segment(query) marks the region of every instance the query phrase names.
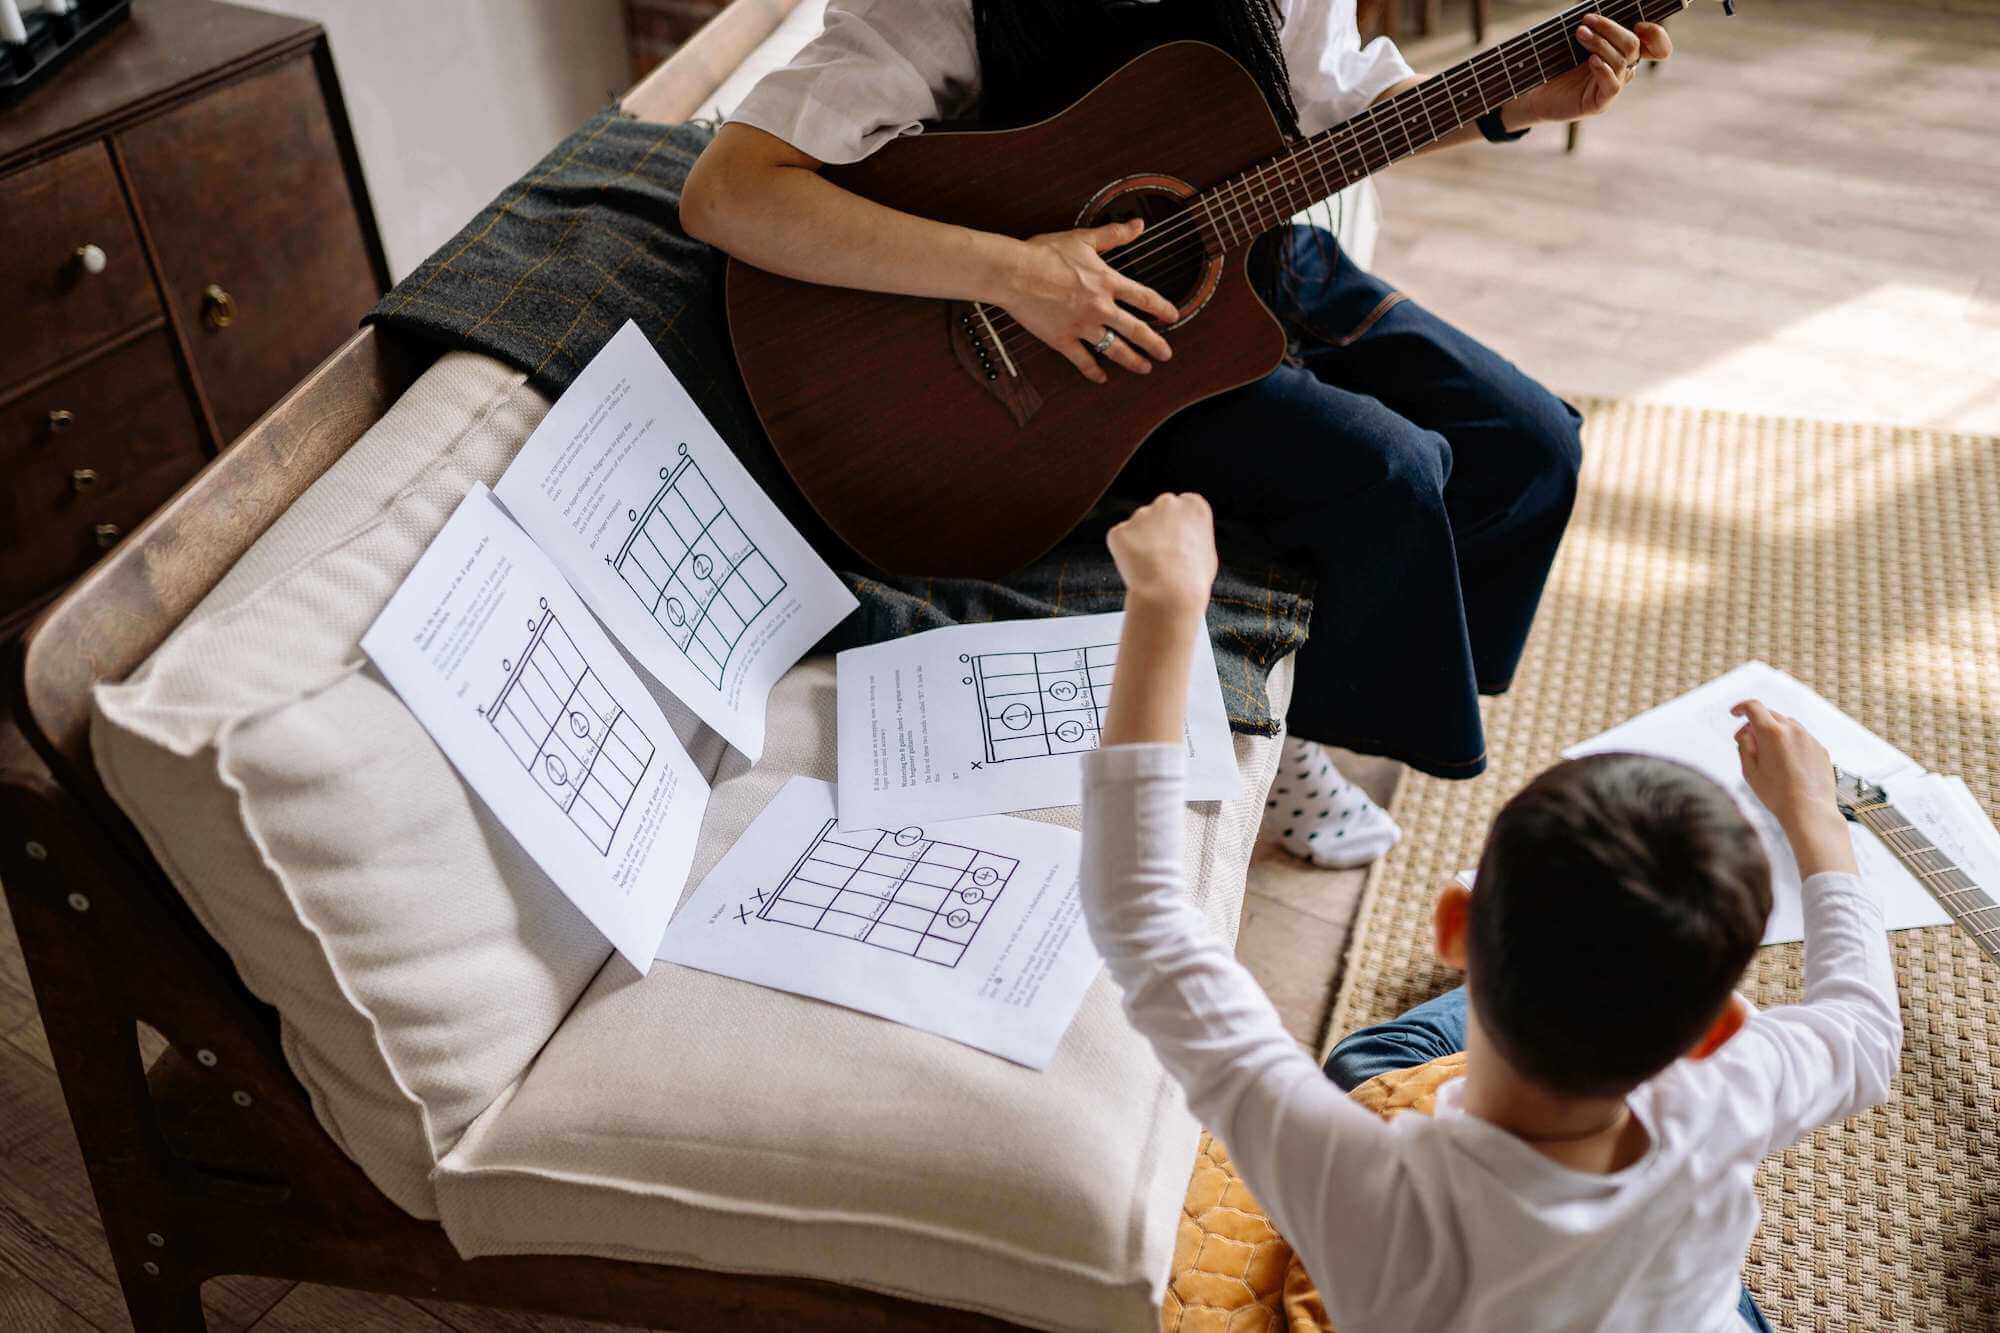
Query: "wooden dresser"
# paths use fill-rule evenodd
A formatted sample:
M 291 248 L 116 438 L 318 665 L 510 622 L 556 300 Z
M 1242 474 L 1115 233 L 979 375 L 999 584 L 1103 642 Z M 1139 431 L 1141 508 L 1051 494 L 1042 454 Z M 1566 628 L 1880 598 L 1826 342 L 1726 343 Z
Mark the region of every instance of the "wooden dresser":
M 388 275 L 323 30 L 309 22 L 208 0 L 134 0 L 129 19 L 0 116 L 0 473 L 0 640 L 122 537 L 346 338 L 386 286 Z

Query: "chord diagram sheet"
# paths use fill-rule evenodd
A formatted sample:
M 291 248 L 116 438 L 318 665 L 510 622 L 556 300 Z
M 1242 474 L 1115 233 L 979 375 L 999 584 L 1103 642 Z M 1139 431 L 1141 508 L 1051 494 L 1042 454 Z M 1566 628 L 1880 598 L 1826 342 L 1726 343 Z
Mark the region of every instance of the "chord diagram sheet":
M 899 816 L 932 821 L 1076 804 L 1081 794 L 1081 755 L 1098 747 L 1116 667 L 1123 612 L 952 626 L 840 653 L 837 665 L 839 816 L 842 829 L 873 826 Z M 1190 759 L 1187 792 L 1189 800 L 1231 799 L 1239 792 L 1240 781 L 1211 644 L 1205 633 L 1199 634 L 1189 693 L 1187 736 Z
M 362 648 L 472 789 L 555 884 L 634 966 L 645 972 L 688 874 L 710 790 L 652 696 L 557 570 L 481 485 L 475 485 L 362 640 Z
M 1762 944 L 1789 942 L 1803 939 L 1802 887 L 1797 865 L 1781 828 L 1744 781 L 1734 735 L 1741 722 L 1728 709 L 1744 699 L 1754 698 L 1802 723 L 1829 751 L 1836 765 L 1869 781 L 1888 782 L 1923 772 L 1912 759 L 1869 731 L 1798 680 L 1762 662 L 1754 660 L 1563 752 L 1566 759 L 1614 750 L 1650 754 L 1693 766 L 1727 789 L 1761 837 L 1772 866 L 1773 906 Z M 1896 856 L 1864 827 L 1849 825 L 1861 875 L 1880 890 L 1888 929 L 1947 924 L 1950 918 Z
M 628 321 L 574 380 L 502 476 L 494 492 L 639 664 L 753 761 L 762 753 L 768 692 L 785 671 L 858 603 L 742 467 L 635 324 Z
M 882 827 L 843 830 L 835 816 L 836 789 L 829 783 L 795 776 L 677 910 L 659 946 L 660 959 L 853 1008 L 964 1043 L 1035 1069 L 1047 1066 L 1100 966 L 1082 918 L 1078 886 L 1079 835 L 1059 826 L 1000 816 L 936 823 L 890 821 Z

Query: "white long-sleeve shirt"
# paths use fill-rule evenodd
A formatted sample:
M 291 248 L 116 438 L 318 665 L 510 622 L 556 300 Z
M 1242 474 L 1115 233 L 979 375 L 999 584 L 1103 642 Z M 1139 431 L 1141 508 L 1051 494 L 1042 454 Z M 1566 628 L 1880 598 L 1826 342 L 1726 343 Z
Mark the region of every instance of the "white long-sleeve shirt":
M 1352 1102 L 1290 1038 L 1260 987 L 1213 936 L 1182 891 L 1184 753 L 1178 745 L 1108 747 L 1085 757 L 1082 897 L 1089 930 L 1124 995 L 1127 1014 L 1184 1089 L 1192 1112 L 1217 1136 L 1316 1282 L 1340 1333 L 1374 1330 L 1684 1330 L 1740 1333 L 1738 1277 L 1760 1212 L 1752 1183 L 1758 1162 L 1816 1128 L 1884 1101 L 1897 1066 L 1902 1033 L 1889 951 L 1877 897 L 1853 875 L 1822 873 L 1805 882 L 1806 980 L 1804 1002 L 1758 1013 L 1710 1059 L 1678 1062 L 1627 1097 L 1652 1141 L 1641 1160 L 1610 1175 L 1572 1171 L 1462 1108 L 1462 1080 L 1440 1088 L 1434 1115 L 1383 1120 Z
M 919 131 L 924 122 L 964 117 L 976 106 L 980 84 L 972 0 L 830 0 L 822 32 L 786 66 L 762 78 L 727 119 L 760 128 L 825 163 L 850 163 L 868 156 L 891 138 Z M 1313 134 L 1356 115 L 1388 88 L 1411 76 L 1411 70 L 1393 44 L 1381 37 L 1363 46 L 1356 25 L 1355 0 L 1279 0 L 1280 40 L 1303 133 Z

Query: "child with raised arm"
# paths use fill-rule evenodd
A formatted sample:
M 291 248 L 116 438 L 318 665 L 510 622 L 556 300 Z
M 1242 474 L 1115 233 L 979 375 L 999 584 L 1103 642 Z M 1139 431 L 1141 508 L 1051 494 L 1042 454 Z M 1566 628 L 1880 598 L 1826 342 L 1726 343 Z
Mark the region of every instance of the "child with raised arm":
M 1883 1102 L 1897 1067 L 1902 1027 L 1877 895 L 1859 880 L 1824 749 L 1793 721 L 1746 700 L 1737 739 L 1747 781 L 1783 826 L 1805 879 L 1806 983 L 1803 1002 L 1755 1014 L 1734 992 L 1770 912 L 1769 868 L 1755 835 L 1723 789 L 1687 767 L 1634 755 L 1604 755 L 1557 765 L 1512 798 L 1489 831 L 1474 890 L 1448 885 L 1434 910 L 1437 951 L 1468 978 L 1463 988 L 1340 1044 L 1323 1072 L 1291 1039 L 1258 986 L 1214 937 L 1181 891 L 1183 711 L 1192 651 L 1216 568 L 1209 510 L 1198 496 L 1164 495 L 1112 530 L 1108 541 L 1128 590 L 1126 626 L 1101 749 L 1085 757 L 1083 902 L 1090 930 L 1125 998 L 1125 1007 L 1314 1278 L 1339 1333 L 1373 1330 L 1732 1330 L 1765 1327 L 1738 1278 L 1759 1214 L 1752 1181 L 1758 1163 L 1814 1129 Z M 1385 1121 L 1348 1099 L 1346 1085 L 1462 1049 L 1463 1071 L 1438 1087 L 1434 1113 Z

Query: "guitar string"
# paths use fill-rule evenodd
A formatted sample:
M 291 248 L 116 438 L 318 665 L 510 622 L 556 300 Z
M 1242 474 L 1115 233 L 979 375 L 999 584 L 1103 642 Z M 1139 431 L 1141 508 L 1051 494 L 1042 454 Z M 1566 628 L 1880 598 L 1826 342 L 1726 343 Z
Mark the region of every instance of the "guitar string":
M 1592 12 L 1649 22 L 1650 5 L 1658 5 L 1663 18 L 1684 8 L 1679 0 L 1612 0 L 1603 4 L 1576 4 L 1511 41 L 1487 50 L 1317 136 L 1307 139 L 1235 179 L 1188 198 L 1189 206 L 1164 227 L 1143 235 L 1124 252 L 1107 252 L 1114 265 L 1150 259 L 1176 260 L 1169 250 L 1206 222 L 1226 250 L 1253 241 L 1298 210 L 1282 211 L 1296 193 L 1309 193 L 1305 171 L 1316 170 L 1325 186 L 1329 162 L 1345 177 L 1350 150 L 1361 169 L 1345 179 L 1341 188 L 1416 152 L 1416 112 L 1432 132 L 1426 143 L 1439 139 L 1436 111 L 1456 117 L 1450 134 L 1467 122 L 1459 109 L 1470 91 L 1483 100 L 1498 95 L 1504 81 L 1509 98 L 1518 95 L 1510 71 L 1527 61 L 1512 59 L 1525 51 L 1543 77 L 1530 90 L 1583 65 L 1581 60 L 1550 76 L 1543 56 L 1584 51 L 1571 32 L 1572 22 Z M 1030 332 L 1025 338 L 1006 339 L 1022 326 L 1003 308 L 993 324 L 1005 349 L 1017 357 L 1034 345 L 1048 346 Z M 1380 123 L 1387 111 L 1396 112 L 1393 128 L 1403 139 L 1402 152 L 1392 149 Z M 1165 271 L 1158 263 L 1117 270 L 1132 279 Z M 1384 157 L 1374 162 L 1362 136 L 1372 131 Z M 1272 209 L 1281 188 L 1285 203 Z M 1282 174 L 1287 167 L 1295 173 L 1290 181 Z
M 1359 179 L 1398 160 L 1378 122 L 1393 107 L 1406 154 L 1415 150 L 1408 111 L 1421 108 L 1435 135 L 1434 109 L 1454 114 L 1468 90 L 1482 101 L 1499 92 L 1499 81 L 1506 80 L 1510 97 L 1514 94 L 1509 60 L 1524 38 L 1531 38 L 1538 70 L 1543 69 L 1541 54 L 1570 44 L 1568 10 L 1510 42 L 1494 47 L 1389 100 L 1364 110 L 1320 136 L 1314 136 L 1253 169 L 1189 198 L 1180 216 L 1118 251 L 1107 252 L 1107 260 L 1124 276 L 1136 279 L 1159 268 L 1136 266 L 1207 225 L 1226 249 L 1251 242 L 1288 214 L 1265 212 L 1275 194 L 1266 180 L 1295 165 L 1300 180 L 1307 166 L 1318 170 L 1324 184 L 1329 157 L 1339 172 L 1346 175 L 1350 150 L 1361 169 L 1348 179 Z M 1373 166 L 1363 137 L 1371 130 L 1385 157 Z M 1020 326 L 1004 311 L 995 325 L 1005 333 Z M 1591 8 L 1586 4 L 1572 7 L 1580 16 Z M 1643 11 L 1644 0 L 1624 0 Z M 1410 108 L 1397 106 L 1415 94 Z
M 1981 886 L 1943 851 L 1924 838 L 1921 846 L 1903 835 L 1908 831 L 1916 831 L 1913 825 L 1903 825 L 1893 829 L 1879 827 L 1871 821 L 1863 821 L 1909 863 L 1929 855 L 1944 861 L 1944 865 L 1917 873 L 1928 889 L 1954 917 L 1958 925 L 1983 944 L 1991 940 L 2000 940 L 2000 924 L 1985 926 L 1969 924 L 1961 914 L 1970 915 L 1994 910 L 2000 906 L 1989 900 L 1985 906 L 1969 906 L 1955 900 L 1970 895 L 1986 896 Z M 1931 875 L 1954 874 L 1966 882 L 1964 887 L 1938 885 L 1930 882 Z M 1899 818 L 1907 818 L 1891 804 L 1885 807 Z
M 1350 147 L 1362 169 L 1349 179 L 1350 183 L 1400 160 L 1378 123 L 1385 111 L 1396 110 L 1396 129 L 1402 134 L 1404 157 L 1416 151 L 1410 111 L 1422 110 L 1436 140 L 1435 108 L 1456 114 L 1467 84 L 1483 100 L 1500 92 L 1496 80 L 1505 80 L 1509 97 L 1518 96 L 1509 70 L 1523 63 L 1508 60 L 1525 46 L 1543 77 L 1531 90 L 1582 65 L 1582 60 L 1549 77 L 1542 55 L 1584 50 L 1571 34 L 1571 22 L 1592 12 L 1627 11 L 1635 21 L 1648 21 L 1648 4 L 1659 4 L 1663 17 L 1682 10 L 1681 0 L 1615 0 L 1601 5 L 1586 3 L 1573 6 L 1507 43 L 1491 48 L 1295 147 L 1228 182 L 1188 199 L 1203 206 L 1199 215 L 1190 207 L 1165 227 L 1142 236 L 1127 253 L 1107 252 L 1107 257 L 1127 264 L 1141 257 L 1156 252 L 1185 238 L 1189 226 L 1198 231 L 1205 219 L 1222 241 L 1222 226 L 1230 227 L 1224 250 L 1253 241 L 1292 213 L 1264 209 L 1277 195 L 1263 179 L 1298 163 L 1297 179 L 1303 182 L 1306 165 L 1318 170 L 1324 185 L 1330 152 L 1337 169 L 1345 174 Z M 1361 136 L 1371 129 L 1385 157 L 1373 165 Z M 1004 336 L 1021 326 L 1003 309 L 993 324 Z M 1026 338 L 1004 343 L 1014 355 L 1041 341 L 1030 332 Z M 1148 269 L 1119 269 L 1122 275 L 1136 279 Z M 1289 204 L 1293 187 L 1279 176 Z M 1467 123 L 1462 115 L 1449 133 Z
M 1466 123 L 1458 108 L 1467 84 L 1483 101 L 1498 94 L 1497 78 L 1506 80 L 1508 99 L 1520 95 L 1512 80 L 1510 57 L 1523 48 L 1535 61 L 1540 79 L 1530 90 L 1583 65 L 1580 60 L 1550 76 L 1541 56 L 1560 50 L 1586 53 L 1571 35 L 1571 23 L 1593 12 L 1616 10 L 1630 22 L 1652 21 L 1649 5 L 1659 5 L 1659 17 L 1669 17 L 1685 8 L 1684 0 L 1613 0 L 1608 4 L 1579 3 L 1519 35 L 1356 115 L 1320 135 L 1302 141 L 1236 179 L 1190 197 L 1189 202 L 1205 204 L 1203 216 L 1186 212 L 1163 229 L 1132 243 L 1135 248 L 1118 257 L 1128 259 L 1144 254 L 1147 240 L 1176 241 L 1175 226 L 1209 224 L 1229 246 L 1245 243 L 1315 200 L 1292 207 L 1293 185 L 1278 174 L 1287 166 L 1296 167 L 1297 190 L 1305 190 L 1305 168 L 1320 171 L 1324 198 L 1337 192 L 1327 187 L 1325 168 L 1330 155 L 1344 173 L 1350 147 L 1362 167 L 1353 180 L 1400 160 L 1378 124 L 1391 109 L 1407 155 L 1417 147 L 1410 128 L 1416 111 L 1422 111 L 1433 141 L 1440 138 L 1432 111 L 1450 111 L 1456 118 L 1448 134 Z M 1276 175 L 1285 192 L 1285 206 L 1267 217 L 1262 207 L 1254 208 L 1254 221 L 1244 207 L 1277 198 L 1265 177 Z M 1381 164 L 1371 165 L 1363 134 L 1371 129 L 1385 156 Z M 1222 226 L 1230 227 L 1229 236 L 1221 237 Z M 1229 208 L 1236 210 L 1236 222 L 1229 218 Z
M 1982 906 L 1969 906 L 1955 900 L 1973 894 L 1985 896 L 1976 882 L 1934 845 L 1914 846 L 1896 832 L 1880 829 L 1870 822 L 1869 827 L 1911 863 L 1928 854 L 1945 861 L 1945 865 L 1934 870 L 1917 872 L 1929 890 L 1947 910 L 1959 927 L 1967 932 L 1983 948 L 2000 958 L 2000 924 L 1974 924 L 1969 917 L 2000 908 L 1989 900 Z M 1966 888 L 1940 887 L 1930 882 L 1930 876 L 1949 872 L 1966 881 Z

